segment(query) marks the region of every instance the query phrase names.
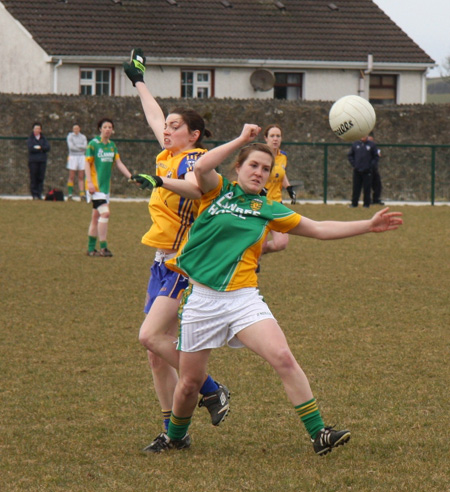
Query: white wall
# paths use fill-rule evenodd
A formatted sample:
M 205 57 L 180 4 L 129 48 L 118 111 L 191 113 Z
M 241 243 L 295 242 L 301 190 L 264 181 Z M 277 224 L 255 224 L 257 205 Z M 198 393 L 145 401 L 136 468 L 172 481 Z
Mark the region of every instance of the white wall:
M 219 98 L 254 99 L 260 99 L 273 98 L 273 90 L 265 91 L 255 91 L 250 82 L 250 77 L 255 69 L 239 68 L 220 68 L 215 70 L 215 97 Z
M 0 2 L 0 65 L 2 69 L 0 72 L 0 92 L 7 93 L 27 93 L 31 94 L 46 93 L 52 92 L 53 84 L 53 78 L 52 65 L 46 61 L 47 57 L 45 53 L 22 26 L 15 21 L 13 17 L 9 14 Z
M 80 72 L 79 65 L 63 64 L 55 69 L 56 73 L 57 85 L 57 94 L 75 95 L 79 95 L 80 81 Z
M 149 89 L 155 97 L 167 98 L 174 97 L 180 97 L 181 77 L 179 67 L 171 67 L 163 66 L 159 67 L 151 66 L 147 66 L 145 74 L 145 82 Z M 122 66 L 118 66 L 115 71 L 116 75 L 115 86 L 116 87 L 115 94 L 121 96 L 136 96 L 137 92 L 123 71 Z
M 426 95 L 423 89 L 425 83 L 424 79 L 426 75 L 424 73 L 410 72 L 401 72 L 398 78 L 397 104 L 410 104 L 425 103 L 426 99 Z
M 310 69 L 305 71 L 303 79 L 303 99 L 309 100 L 335 101 L 341 97 L 352 94 L 359 95 L 359 71 L 355 70 L 320 70 Z
M 162 98 L 173 97 L 180 97 L 181 89 L 181 73 L 179 67 L 170 67 L 164 66 L 162 67 L 150 67 L 146 71 L 145 79 L 150 91 L 155 95 Z

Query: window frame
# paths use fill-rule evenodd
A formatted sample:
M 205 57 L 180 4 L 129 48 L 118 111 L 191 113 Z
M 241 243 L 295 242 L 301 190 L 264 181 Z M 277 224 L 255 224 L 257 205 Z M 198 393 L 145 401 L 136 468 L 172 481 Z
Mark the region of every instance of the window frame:
M 369 102 L 372 104 L 384 105 L 393 104 L 397 104 L 398 98 L 399 74 L 395 73 L 372 72 L 370 75 L 369 84 Z M 379 91 L 388 91 L 393 90 L 393 98 L 381 98 L 379 97 L 375 99 L 372 92 L 374 88 Z M 394 84 L 383 83 L 383 77 L 394 77 Z M 373 86 L 372 84 L 375 78 L 380 78 L 380 84 Z
M 180 97 L 184 99 L 208 99 L 214 97 L 214 87 L 215 83 L 214 70 L 206 68 L 196 68 L 191 67 L 187 68 L 180 68 Z M 183 96 L 183 87 L 188 85 L 186 84 L 183 85 L 183 74 L 187 72 L 193 72 L 193 96 Z M 209 73 L 209 83 L 198 83 L 196 79 L 196 75 L 202 73 Z M 197 89 L 200 89 L 206 87 L 209 89 L 209 95 L 206 97 L 197 97 Z
M 90 66 L 79 66 L 79 95 L 86 95 L 91 96 L 106 95 L 110 96 L 114 95 L 114 85 L 115 71 L 114 67 L 97 67 L 89 65 Z M 96 94 L 97 78 L 97 72 L 109 72 L 110 77 L 109 84 L 109 92 L 106 94 Z M 93 76 L 92 83 L 90 84 L 82 83 L 83 80 L 88 80 L 82 78 L 82 72 L 92 72 Z M 82 94 L 82 87 L 92 87 L 95 91 L 91 94 Z
M 299 77 L 299 83 L 288 83 L 290 82 L 282 83 L 277 83 L 277 79 L 275 82 L 273 89 L 274 93 L 273 94 L 273 98 L 279 100 L 295 101 L 299 100 L 303 100 L 304 96 L 303 97 L 304 81 L 304 72 L 286 71 L 274 71 L 275 78 L 276 80 L 278 75 L 285 75 L 287 76 L 294 75 Z M 289 87 L 296 87 L 298 90 L 298 97 L 294 99 L 289 99 L 288 97 L 284 98 L 276 98 L 276 87 L 282 88 L 282 87 L 286 88 L 286 93 Z

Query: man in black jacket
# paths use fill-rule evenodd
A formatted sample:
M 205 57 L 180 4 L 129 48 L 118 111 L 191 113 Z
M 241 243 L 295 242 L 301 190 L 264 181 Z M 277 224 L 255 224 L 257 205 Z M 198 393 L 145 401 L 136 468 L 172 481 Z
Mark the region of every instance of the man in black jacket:
M 30 190 L 33 200 L 41 200 L 46 170 L 47 158 L 47 154 L 50 149 L 50 145 L 45 137 L 42 133 L 42 124 L 36 121 L 33 125 L 33 131 L 27 140 L 28 152 L 28 160 L 30 175 Z
M 379 158 L 378 150 L 375 143 L 366 136 L 353 143 L 348 155 L 348 159 L 353 168 L 353 183 L 352 202 L 350 207 L 354 208 L 357 207 L 362 188 L 363 190 L 363 201 L 364 207 L 369 208 L 371 200 L 372 169 L 377 166 Z

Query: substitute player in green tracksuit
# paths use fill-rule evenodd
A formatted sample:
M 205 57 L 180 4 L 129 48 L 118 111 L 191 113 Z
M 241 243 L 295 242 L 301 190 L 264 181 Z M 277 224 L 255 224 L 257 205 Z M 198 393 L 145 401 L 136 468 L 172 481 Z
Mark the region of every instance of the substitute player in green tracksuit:
M 273 155 L 268 145 L 256 143 L 248 145 L 241 150 L 236 162 L 237 182 L 230 183 L 214 170 L 232 153 L 255 139 L 260 131 L 259 126 L 246 124 L 238 138 L 206 153 L 197 161 L 194 172 L 203 195 L 198 216 L 177 256 L 166 263 L 168 267 L 182 272 L 190 278 L 190 287 L 185 291 L 180 309 L 180 334 L 177 347 L 180 351 L 179 374 L 168 432 L 155 452 L 190 447 L 188 430 L 195 407 L 211 350 L 227 344 L 233 347 L 246 346 L 267 361 L 279 375 L 288 397 L 306 428 L 317 454 L 324 455 L 350 439 L 350 432 L 325 426 L 307 378 L 291 352 L 284 334 L 257 289 L 256 267 L 264 239 L 270 230 L 325 240 L 344 238 L 372 232 L 380 232 L 397 229 L 403 223 L 398 212 L 389 213 L 386 207 L 368 220 L 348 222 L 327 221 L 319 222 L 303 217 L 279 203 L 272 202 L 258 195 L 269 177 L 273 163 Z

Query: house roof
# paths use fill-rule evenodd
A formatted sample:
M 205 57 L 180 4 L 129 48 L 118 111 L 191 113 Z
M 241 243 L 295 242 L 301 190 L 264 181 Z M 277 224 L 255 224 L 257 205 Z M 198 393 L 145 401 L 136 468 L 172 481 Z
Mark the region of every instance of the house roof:
M 141 47 L 147 56 L 161 58 L 180 58 L 209 59 L 364 62 L 370 52 L 377 63 L 434 64 L 433 60 L 410 38 L 371 0 L 165 0 L 0 0 L 8 12 L 27 29 L 37 43 L 51 56 L 127 57 L 132 47 Z

